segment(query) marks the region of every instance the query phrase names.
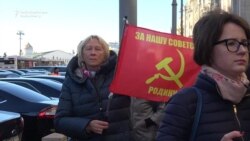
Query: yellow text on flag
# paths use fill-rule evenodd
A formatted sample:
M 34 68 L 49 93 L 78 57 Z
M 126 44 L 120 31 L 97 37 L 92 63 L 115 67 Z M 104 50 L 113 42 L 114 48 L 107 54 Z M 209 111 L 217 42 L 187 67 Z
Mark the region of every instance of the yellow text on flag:
M 195 49 L 194 48 L 193 43 L 188 41 L 181 40 L 176 38 L 168 38 L 164 36 L 162 36 L 151 34 L 145 34 L 142 32 L 135 32 L 135 39 L 138 40 L 144 41 L 148 42 L 162 45 L 171 46 L 179 48 Z

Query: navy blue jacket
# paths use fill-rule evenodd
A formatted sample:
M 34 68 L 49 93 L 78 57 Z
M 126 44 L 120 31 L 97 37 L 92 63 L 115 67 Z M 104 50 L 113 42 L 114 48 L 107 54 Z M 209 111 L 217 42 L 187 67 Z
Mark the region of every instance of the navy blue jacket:
M 130 130 L 131 128 L 129 122 L 130 112 L 129 114 L 130 97 L 114 94 L 111 100 L 108 97 L 110 93 L 109 87 L 113 78 L 115 66 L 116 65 L 117 55 L 112 51 L 108 62 L 101 67 L 100 71 L 96 72 L 94 79 L 86 77 L 78 77 L 75 72 L 78 67 L 77 60 L 79 59 L 75 56 L 70 62 L 67 67 L 67 71 L 66 76 L 64 81 L 56 115 L 55 120 L 54 120 L 56 132 L 62 133 L 68 136 L 73 140 L 96 141 L 130 141 Z M 93 133 L 86 133 L 86 128 L 89 122 L 95 119 L 109 121 L 109 128 L 102 133 L 104 134 L 101 135 Z M 109 110 L 107 110 L 108 101 L 110 102 L 110 106 Z
M 223 100 L 218 91 L 216 83 L 212 79 L 208 77 L 203 74 L 200 74 L 197 79 L 195 86 L 199 89 L 202 95 L 203 99 L 202 98 L 203 106 L 200 121 L 197 131 L 196 141 L 219 141 L 225 134 L 234 130 L 243 131 L 245 132 L 245 138 L 250 139 L 250 97 L 248 93 L 240 103 L 236 105 L 229 101 Z M 185 88 L 172 97 L 170 101 L 167 104 L 163 121 L 161 123 L 159 130 L 158 129 L 157 141 L 188 141 L 190 135 L 192 131 L 192 125 L 193 123 L 197 99 L 194 89 L 190 88 Z M 235 139 L 235 141 L 238 140 L 240 141 L 242 139 Z

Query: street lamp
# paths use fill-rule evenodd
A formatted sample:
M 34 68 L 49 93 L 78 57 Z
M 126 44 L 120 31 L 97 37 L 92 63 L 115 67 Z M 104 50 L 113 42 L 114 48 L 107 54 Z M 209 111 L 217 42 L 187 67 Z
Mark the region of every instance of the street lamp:
M 172 28 L 171 32 L 172 34 L 176 34 L 177 22 L 177 4 L 176 0 L 173 0 L 172 3 Z M 181 35 L 183 35 L 183 0 L 181 0 L 181 24 L 180 22 L 181 30 Z
M 180 22 L 181 30 L 181 34 L 183 37 L 183 0 L 181 0 L 181 9 L 180 7 L 181 11 L 181 24 Z
M 176 34 L 176 24 L 177 18 L 176 20 L 177 15 L 176 17 L 177 13 L 177 4 L 176 0 L 173 0 L 172 3 L 172 28 L 171 32 L 172 34 Z
M 17 34 L 18 36 L 19 34 L 20 44 L 19 56 L 21 56 L 22 51 L 21 48 L 21 38 L 22 40 L 21 36 L 25 34 L 21 31 L 18 31 Z

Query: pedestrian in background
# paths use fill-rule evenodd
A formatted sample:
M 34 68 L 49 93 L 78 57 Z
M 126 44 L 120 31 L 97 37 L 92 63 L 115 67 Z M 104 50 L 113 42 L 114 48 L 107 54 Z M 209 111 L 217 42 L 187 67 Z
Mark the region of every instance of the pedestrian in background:
M 247 70 L 249 63 L 250 39 L 250 29 L 248 24 L 242 17 L 218 10 L 209 12 L 200 19 L 198 21 L 195 25 L 193 31 L 194 54 L 193 58 L 196 63 L 202 67 L 193 88 L 185 88 L 181 90 L 173 96 L 166 106 L 165 114 L 158 132 L 157 141 L 188 141 L 194 129 L 192 129 L 197 106 L 197 94 L 194 88 L 196 88 L 202 97 L 202 106 L 200 120 L 196 129 L 196 135 L 194 141 L 246 141 L 250 140 L 250 97 L 249 93 L 246 93 L 249 86 L 249 81 L 246 76 L 245 71 Z
M 130 130 L 131 132 L 130 121 L 130 113 L 129 109 L 130 103 L 130 97 L 116 94 L 113 95 L 109 90 L 109 87 L 113 78 L 117 59 L 117 55 L 112 51 L 110 51 L 107 43 L 100 37 L 96 35 L 92 35 L 80 42 L 77 48 L 77 54 L 69 63 L 67 67 L 67 71 L 60 98 L 55 118 L 55 127 L 56 131 L 70 137 L 70 141 L 130 141 L 131 137 Z
M 56 76 L 60 75 L 59 72 L 59 68 L 58 67 L 54 67 L 52 73 L 51 71 L 51 75 L 55 75 Z

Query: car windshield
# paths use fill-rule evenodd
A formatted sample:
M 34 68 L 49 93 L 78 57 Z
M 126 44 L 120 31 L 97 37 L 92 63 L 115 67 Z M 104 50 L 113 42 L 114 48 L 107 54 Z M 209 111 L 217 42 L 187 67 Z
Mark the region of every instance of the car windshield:
M 42 78 L 38 78 L 36 79 L 40 81 L 39 82 L 49 87 L 51 87 L 59 91 L 61 91 L 62 85 L 62 83 L 56 81 L 44 79 Z
M 12 94 L 12 95 L 27 101 L 33 102 L 42 101 L 50 100 L 50 98 L 36 92 L 18 85 L 6 82 L 0 82 L 0 89 L 3 91 L 5 91 Z

